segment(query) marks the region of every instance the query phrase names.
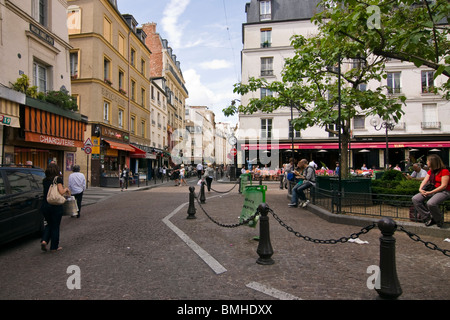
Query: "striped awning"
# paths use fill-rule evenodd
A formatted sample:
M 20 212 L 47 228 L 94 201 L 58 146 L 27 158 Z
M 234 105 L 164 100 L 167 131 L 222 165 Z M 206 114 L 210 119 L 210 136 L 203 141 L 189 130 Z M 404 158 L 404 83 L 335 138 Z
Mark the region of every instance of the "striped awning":
M 13 101 L 2 99 L 0 99 L 0 125 L 4 125 L 13 127 L 18 128 L 20 127 L 20 120 L 19 122 L 20 114 L 20 108 L 18 103 Z
M 85 122 L 73 119 L 44 110 L 34 108 L 29 106 L 24 106 L 24 122 L 25 140 L 35 142 L 72 147 L 78 147 L 82 148 L 84 145 L 84 133 L 86 129 L 86 124 Z

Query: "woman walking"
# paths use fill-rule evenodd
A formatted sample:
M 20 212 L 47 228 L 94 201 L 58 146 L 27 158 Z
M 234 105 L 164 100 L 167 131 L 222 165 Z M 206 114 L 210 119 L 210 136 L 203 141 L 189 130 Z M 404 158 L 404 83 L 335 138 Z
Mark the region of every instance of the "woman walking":
M 440 204 L 450 198 L 450 185 L 449 183 L 450 173 L 439 156 L 435 154 L 432 154 L 427 157 L 427 165 L 429 170 L 426 176 L 423 180 L 419 188 L 419 193 L 415 195 L 412 199 L 413 204 L 419 215 L 425 221 L 425 225 L 428 226 L 435 224 L 439 227 L 443 227 L 444 218 L 440 210 Z
M 45 177 L 43 180 L 43 191 L 44 197 L 40 212 L 43 214 L 47 224 L 44 229 L 41 241 L 41 251 L 47 251 L 47 246 L 50 242 L 50 250 L 55 251 L 63 249 L 59 246 L 60 232 L 60 225 L 63 212 L 63 205 L 52 205 L 47 202 L 47 195 L 50 187 L 53 183 L 56 176 L 56 179 L 58 192 L 62 195 L 69 195 L 70 193 L 69 189 L 63 186 L 63 180 L 61 176 L 59 167 L 54 163 L 50 163 L 45 172 Z
M 204 179 L 205 177 L 208 191 L 209 193 L 211 189 L 211 185 L 214 175 L 214 169 L 212 168 L 212 164 L 208 164 L 207 168 L 206 169 L 204 175 Z

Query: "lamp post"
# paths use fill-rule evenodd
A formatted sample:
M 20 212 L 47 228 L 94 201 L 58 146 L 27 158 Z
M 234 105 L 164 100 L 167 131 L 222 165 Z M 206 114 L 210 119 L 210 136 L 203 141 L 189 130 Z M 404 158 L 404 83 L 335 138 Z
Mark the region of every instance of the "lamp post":
M 388 170 L 389 168 L 389 153 L 388 136 L 388 132 L 389 130 L 393 130 L 396 124 L 390 121 L 384 121 L 379 124 L 373 124 L 375 130 L 379 131 L 384 128 L 385 130 L 386 143 L 385 160 L 385 169 Z

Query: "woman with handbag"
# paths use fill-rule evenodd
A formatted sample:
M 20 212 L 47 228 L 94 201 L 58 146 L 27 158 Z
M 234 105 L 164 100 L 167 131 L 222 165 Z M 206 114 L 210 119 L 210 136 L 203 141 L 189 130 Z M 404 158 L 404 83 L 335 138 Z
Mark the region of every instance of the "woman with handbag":
M 47 251 L 47 244 L 51 242 L 50 248 L 51 252 L 63 249 L 59 245 L 60 229 L 60 225 L 63 212 L 63 204 L 51 204 L 46 200 L 51 186 L 56 183 L 57 190 L 61 196 L 70 195 L 69 189 L 63 186 L 63 180 L 61 176 L 59 167 L 55 163 L 50 163 L 45 172 L 45 177 L 43 180 L 43 187 L 44 199 L 41 207 L 41 211 L 47 223 L 44 229 L 41 241 L 41 250 Z
M 425 221 L 425 225 L 428 226 L 435 224 L 439 227 L 443 227 L 444 219 L 439 207 L 441 203 L 450 198 L 450 186 L 449 181 L 450 177 L 450 173 L 439 156 L 435 154 L 432 154 L 427 157 L 427 165 L 429 170 L 426 176 L 423 180 L 419 188 L 419 193 L 415 195 L 412 199 L 413 204 L 419 216 Z

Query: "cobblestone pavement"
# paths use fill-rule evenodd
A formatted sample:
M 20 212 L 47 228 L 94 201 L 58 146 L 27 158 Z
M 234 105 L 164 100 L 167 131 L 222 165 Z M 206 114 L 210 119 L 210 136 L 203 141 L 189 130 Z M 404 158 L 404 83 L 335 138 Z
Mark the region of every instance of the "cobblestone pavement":
M 259 235 L 259 222 L 257 228 L 244 227 L 226 228 L 213 223 L 204 213 L 202 208 L 214 219 L 223 224 L 236 224 L 242 209 L 243 197 L 235 188 L 229 193 L 206 193 L 206 202 L 201 207 L 196 203 L 196 219 L 187 219 L 189 192 L 187 186 L 179 187 L 166 184 L 134 191 L 116 192 L 105 200 L 84 207 L 82 219 L 63 217 L 61 228 L 61 251 L 54 253 L 40 252 L 38 239 L 28 238 L 0 248 L 0 299 L 89 300 L 270 300 L 281 298 L 312 300 L 375 300 L 379 295 L 368 287 L 368 266 L 379 264 L 380 246 L 380 231 L 376 228 L 360 237 L 364 244 L 353 243 L 319 244 L 303 240 L 284 228 L 269 214 L 271 243 L 273 248 L 273 265 L 256 264 L 258 242 L 253 239 Z M 450 258 L 437 251 L 430 250 L 421 243 L 413 241 L 404 232 L 396 231 L 397 274 L 403 291 L 400 300 L 447 300 L 450 281 Z M 288 208 L 286 190 L 280 190 L 277 184 L 268 184 L 266 202 L 280 218 L 295 231 L 315 239 L 339 239 L 360 231 L 364 225 L 353 225 L 330 223 L 310 211 L 299 208 Z M 68 269 L 71 265 L 79 268 L 81 289 L 68 290 L 68 280 L 72 273 Z M 450 243 L 440 236 L 420 235 L 423 240 L 432 242 L 443 249 L 450 250 Z M 233 185 L 213 182 L 214 190 L 225 192 L 231 189 Z M 208 263 L 212 258 L 225 272 L 216 273 Z M 195 248 L 200 248 L 204 255 L 196 253 Z

